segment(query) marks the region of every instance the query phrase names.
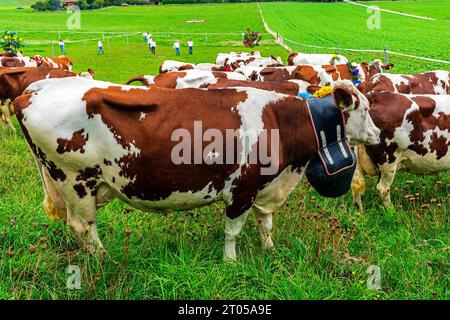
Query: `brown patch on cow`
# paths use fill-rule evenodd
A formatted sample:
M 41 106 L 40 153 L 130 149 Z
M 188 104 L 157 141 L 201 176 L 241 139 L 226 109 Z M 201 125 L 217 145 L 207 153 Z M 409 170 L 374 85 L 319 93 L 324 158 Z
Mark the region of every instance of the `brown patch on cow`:
M 283 81 L 291 79 L 291 75 L 287 69 L 286 68 L 274 67 L 269 67 L 262 69 L 260 72 L 260 76 L 263 77 L 264 82 L 265 81 Z
M 61 69 L 30 67 L 20 67 L 22 68 L 6 69 L 0 70 L 0 99 L 3 100 L 8 98 L 12 100 L 21 95 L 28 86 L 37 81 L 49 78 L 60 78 L 77 76 L 76 74 Z
M 377 165 L 383 164 L 387 162 L 392 163 L 396 159 L 394 154 L 398 147 L 396 143 L 387 144 L 394 136 L 395 131 L 397 127 L 401 126 L 406 112 L 412 105 L 412 101 L 402 95 L 386 92 L 372 92 L 366 95 L 370 103 L 370 108 L 369 112 L 371 117 L 375 124 L 381 131 L 380 135 L 381 143 L 375 146 L 365 146 L 367 153 L 374 164 Z
M 296 79 L 305 81 L 310 83 L 313 85 L 319 85 L 320 83 L 320 79 L 319 79 L 317 71 L 315 71 L 313 67 L 308 65 L 303 65 L 296 68 L 293 73 L 293 78 Z
M 244 87 L 250 87 L 259 89 L 263 90 L 272 91 L 279 93 L 291 95 L 297 95 L 299 91 L 299 87 L 296 83 L 285 81 L 269 81 L 259 82 L 253 81 L 231 80 L 219 80 L 217 83 L 208 85 L 207 88 L 221 88 Z
M 25 66 L 25 62 L 24 61 L 14 57 L 2 57 L 0 60 L 2 68 L 3 67 L 9 67 L 7 68 L 16 67 L 23 67 Z
M 299 54 L 296 52 L 292 52 L 294 53 L 291 53 L 288 57 L 287 61 L 289 66 L 293 66 L 294 64 L 294 58 Z
M 70 70 L 73 64 L 71 58 L 64 56 L 61 56 L 57 57 L 45 57 L 39 60 L 38 66 L 40 67 L 51 68 L 55 68 L 54 65 L 56 64 L 58 69 L 59 68 L 68 71 Z
M 97 165 L 93 167 L 88 167 L 81 171 L 79 171 L 79 173 L 76 178 L 76 181 L 87 181 L 90 179 L 98 179 L 102 173 L 102 171 L 99 165 Z
M 194 69 L 193 65 L 189 64 L 187 64 L 180 66 L 178 69 L 179 71 L 190 70 Z
M 173 71 L 171 72 L 164 73 L 157 75 L 154 79 L 154 86 L 165 88 L 168 88 L 175 89 L 177 85 L 177 80 L 186 76 L 187 72 L 181 72 Z
M 446 141 L 448 140 L 443 136 L 439 136 L 435 131 L 431 136 L 430 144 L 430 148 L 431 152 L 436 152 L 436 156 L 437 160 L 438 160 L 444 157 L 447 153 L 450 145 L 450 141 Z
M 56 140 L 58 145 L 57 150 L 58 153 L 62 154 L 66 152 L 73 152 L 80 151 L 80 153 L 84 153 L 85 152 L 84 147 L 88 140 L 89 136 L 89 135 L 84 133 L 84 128 L 73 133 L 71 138 L 67 140 L 68 139 L 64 139 L 60 138 Z
M 80 199 L 84 198 L 87 194 L 85 187 L 80 183 L 73 186 L 73 187 L 77 194 Z

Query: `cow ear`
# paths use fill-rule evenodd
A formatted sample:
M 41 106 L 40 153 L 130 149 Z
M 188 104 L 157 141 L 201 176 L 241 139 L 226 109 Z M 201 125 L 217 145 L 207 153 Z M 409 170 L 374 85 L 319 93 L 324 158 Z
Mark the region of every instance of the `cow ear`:
M 381 68 L 385 70 L 389 70 L 393 68 L 394 66 L 394 64 L 392 63 L 387 63 L 389 64 L 382 65 Z
M 325 65 L 327 66 L 323 66 L 324 70 L 328 73 L 332 73 L 332 72 L 336 71 L 336 67 L 331 65 Z
M 350 107 L 354 104 L 354 98 L 352 92 L 342 87 L 338 87 L 333 90 L 333 95 L 336 102 L 337 107 L 344 110 L 349 108 Z
M 317 90 L 321 89 L 321 86 L 315 85 L 309 85 L 307 88 L 307 92 L 312 94 L 316 92 Z

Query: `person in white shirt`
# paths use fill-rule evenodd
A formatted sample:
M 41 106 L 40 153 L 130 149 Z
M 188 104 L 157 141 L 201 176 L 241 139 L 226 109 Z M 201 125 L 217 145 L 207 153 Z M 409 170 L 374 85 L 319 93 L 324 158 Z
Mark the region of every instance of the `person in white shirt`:
M 178 40 L 177 39 L 174 43 L 174 46 L 173 46 L 175 50 L 176 56 L 179 56 L 180 54 L 180 44 Z
M 60 50 L 62 54 L 66 54 L 67 53 L 65 49 L 65 45 L 62 39 L 61 40 L 60 38 L 59 43 Z
M 98 41 L 98 54 L 99 56 L 101 52 L 104 56 L 105 52 L 104 51 L 102 42 L 99 40 Z
M 192 55 L 193 53 L 193 41 L 190 39 L 189 38 L 188 45 L 189 51 L 189 55 Z

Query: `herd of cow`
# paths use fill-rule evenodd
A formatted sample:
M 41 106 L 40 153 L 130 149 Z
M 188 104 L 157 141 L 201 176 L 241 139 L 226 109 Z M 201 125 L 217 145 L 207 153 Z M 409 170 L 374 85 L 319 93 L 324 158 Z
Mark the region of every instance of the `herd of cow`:
M 187 210 L 222 200 L 226 207 L 225 240 L 225 258 L 236 260 L 235 242 L 251 210 L 255 216 L 264 248 L 271 248 L 272 214 L 286 199 L 302 178 L 309 162 L 318 151 L 319 144 L 309 109 L 310 96 L 329 86 L 335 106 L 341 110 L 345 124 L 346 138 L 355 149 L 358 160 L 352 183 L 352 191 L 356 204 L 362 208 L 361 195 L 364 191 L 364 175 L 379 175 L 377 187 L 385 207 L 391 206 L 390 188 L 397 170 L 401 169 L 418 174 L 434 174 L 450 169 L 450 71 L 435 71 L 412 75 L 385 73 L 393 64 L 384 65 L 378 60 L 370 63 L 352 64 L 342 55 L 292 53 L 288 58 L 288 66 L 283 65 L 280 58 L 262 57 L 258 52 L 218 54 L 215 64 L 206 63 L 194 64 L 165 60 L 156 76 L 145 75 L 133 77 L 124 85 L 94 80 L 93 70 L 79 74 L 72 73 L 72 60 L 63 56 L 55 58 L 0 56 L 0 99 L 2 103 L 2 120 L 12 127 L 10 116 L 14 112 L 38 165 L 45 193 L 44 209 L 52 219 L 64 219 L 84 249 L 105 252 L 96 228 L 96 210 L 116 197 L 141 210 Z M 261 162 L 249 163 L 250 149 L 223 148 L 221 152 L 208 152 L 207 157 L 224 158 L 234 152 L 244 161 L 176 165 L 173 161 L 174 131 L 181 128 L 194 133 L 197 121 L 202 123 L 202 131 L 215 130 L 224 134 L 227 129 L 236 130 L 235 140 L 247 141 L 251 147 L 259 142 L 261 136 L 245 133 L 276 129 L 279 133 L 279 154 L 276 173 L 263 175 Z M 134 81 L 140 82 L 143 86 L 131 86 Z

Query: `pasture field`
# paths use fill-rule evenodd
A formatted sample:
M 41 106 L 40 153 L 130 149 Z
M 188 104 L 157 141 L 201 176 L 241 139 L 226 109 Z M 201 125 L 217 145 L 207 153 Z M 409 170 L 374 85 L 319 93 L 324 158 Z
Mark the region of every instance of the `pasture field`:
M 438 20 L 434 21 L 422 20 L 381 12 L 380 19 L 380 29 L 369 30 L 366 25 L 369 15 L 364 7 L 343 3 L 305 3 L 284 2 L 280 3 L 260 3 L 262 12 L 271 29 L 286 38 L 299 43 L 319 46 L 348 48 L 355 49 L 375 49 L 382 50 L 386 47 L 392 51 L 444 60 L 450 60 L 450 47 L 447 40 L 450 36 L 450 28 L 449 21 Z M 418 72 L 422 70 L 447 69 L 449 65 L 417 60 L 404 60 L 397 56 L 391 55 L 389 61 L 398 62 L 398 68 L 392 72 Z M 374 54 L 353 54 L 342 50 L 342 53 L 355 59 L 373 59 Z M 295 50 L 300 50 L 306 52 L 314 52 L 314 49 L 287 43 Z M 450 1 L 441 2 L 441 10 L 450 12 Z M 409 7 L 413 8 L 415 3 L 410 2 Z M 317 49 L 321 52 L 327 52 L 327 50 Z M 423 2 L 417 2 L 421 7 Z M 377 56 L 382 58 L 383 54 Z
M 450 299 L 450 177 L 448 173 L 437 176 L 423 177 L 399 173 L 392 187 L 393 210 L 383 210 L 375 188 L 376 179 L 369 179 L 364 201 L 366 208 L 364 212 L 355 209 L 350 193 L 339 199 L 322 198 L 306 183 L 301 183 L 274 217 L 273 237 L 275 245 L 270 252 L 261 251 L 255 220 L 250 217 L 237 244 L 238 263 L 223 263 L 224 227 L 223 204 L 216 204 L 187 212 L 145 213 L 131 208 L 119 201 L 114 201 L 98 212 L 99 234 L 108 252 L 104 258 L 79 251 L 75 241 L 63 222 L 50 222 L 42 208 L 43 192 L 38 171 L 16 120 L 17 135 L 0 130 L 0 299 L 381 299 Z M 111 38 L 105 56 L 96 56 L 95 40 L 66 43 L 69 56 L 73 57 L 76 71 L 93 68 L 97 79 L 121 83 L 136 74 L 154 74 L 163 60 L 175 58 L 167 32 L 242 32 L 248 25 L 258 31 L 263 29 L 256 3 L 244 4 L 169 6 L 146 8 L 115 8 L 82 13 L 82 31 L 116 31 L 130 32 L 128 46 L 125 37 Z M 387 40 L 392 48 L 402 52 L 421 54 L 441 59 L 450 59 L 445 33 L 430 39 L 433 45 L 425 46 L 420 42 L 431 29 L 428 21 L 406 20 L 399 16 L 385 17 L 387 29 L 371 34 L 367 29 L 357 28 L 365 13 L 356 6 L 328 4 L 261 3 L 263 13 L 271 28 L 290 38 L 301 32 L 300 42 L 314 41 L 328 45 L 336 41 L 351 47 L 376 48 Z M 0 29 L 48 31 L 65 29 L 66 13 L 37 13 L 5 9 L 0 11 Z M 188 57 L 184 49 L 179 60 L 194 62 L 212 62 L 218 52 L 243 50 L 239 45 L 239 36 L 208 38 L 207 44 L 204 35 L 197 35 L 193 57 Z M 396 72 L 412 72 L 448 67 L 392 57 L 396 65 Z M 68 265 L 78 265 L 81 270 L 81 290 L 69 290 L 66 286 Z M 140 35 L 131 32 L 153 31 L 158 44 L 156 57 L 149 56 L 147 47 Z M 381 271 L 381 290 L 367 289 L 369 265 L 379 266 Z M 267 43 L 260 48 L 263 55 L 280 55 L 285 59 L 289 54 L 266 36 Z M 34 42 L 25 48 L 25 54 L 51 55 L 51 46 Z M 28 39 L 37 41 L 54 40 L 55 34 L 29 34 Z M 66 33 L 65 40 L 80 40 L 90 38 L 94 35 Z M 327 10 L 341 17 L 338 28 L 327 14 Z M 206 19 L 205 23 L 185 24 L 190 19 Z M 313 15 L 324 24 L 311 24 Z M 360 60 L 375 56 L 352 55 Z M 189 35 L 178 35 L 183 42 Z M 414 200 L 407 200 L 406 195 L 414 195 Z M 435 21 L 437 26 L 446 21 Z
M 436 0 L 426 1 L 365 1 L 360 3 L 367 5 L 372 5 L 377 6 L 381 8 L 395 11 L 403 13 L 416 15 L 428 17 L 441 20 L 450 20 L 450 6 L 448 1 Z

